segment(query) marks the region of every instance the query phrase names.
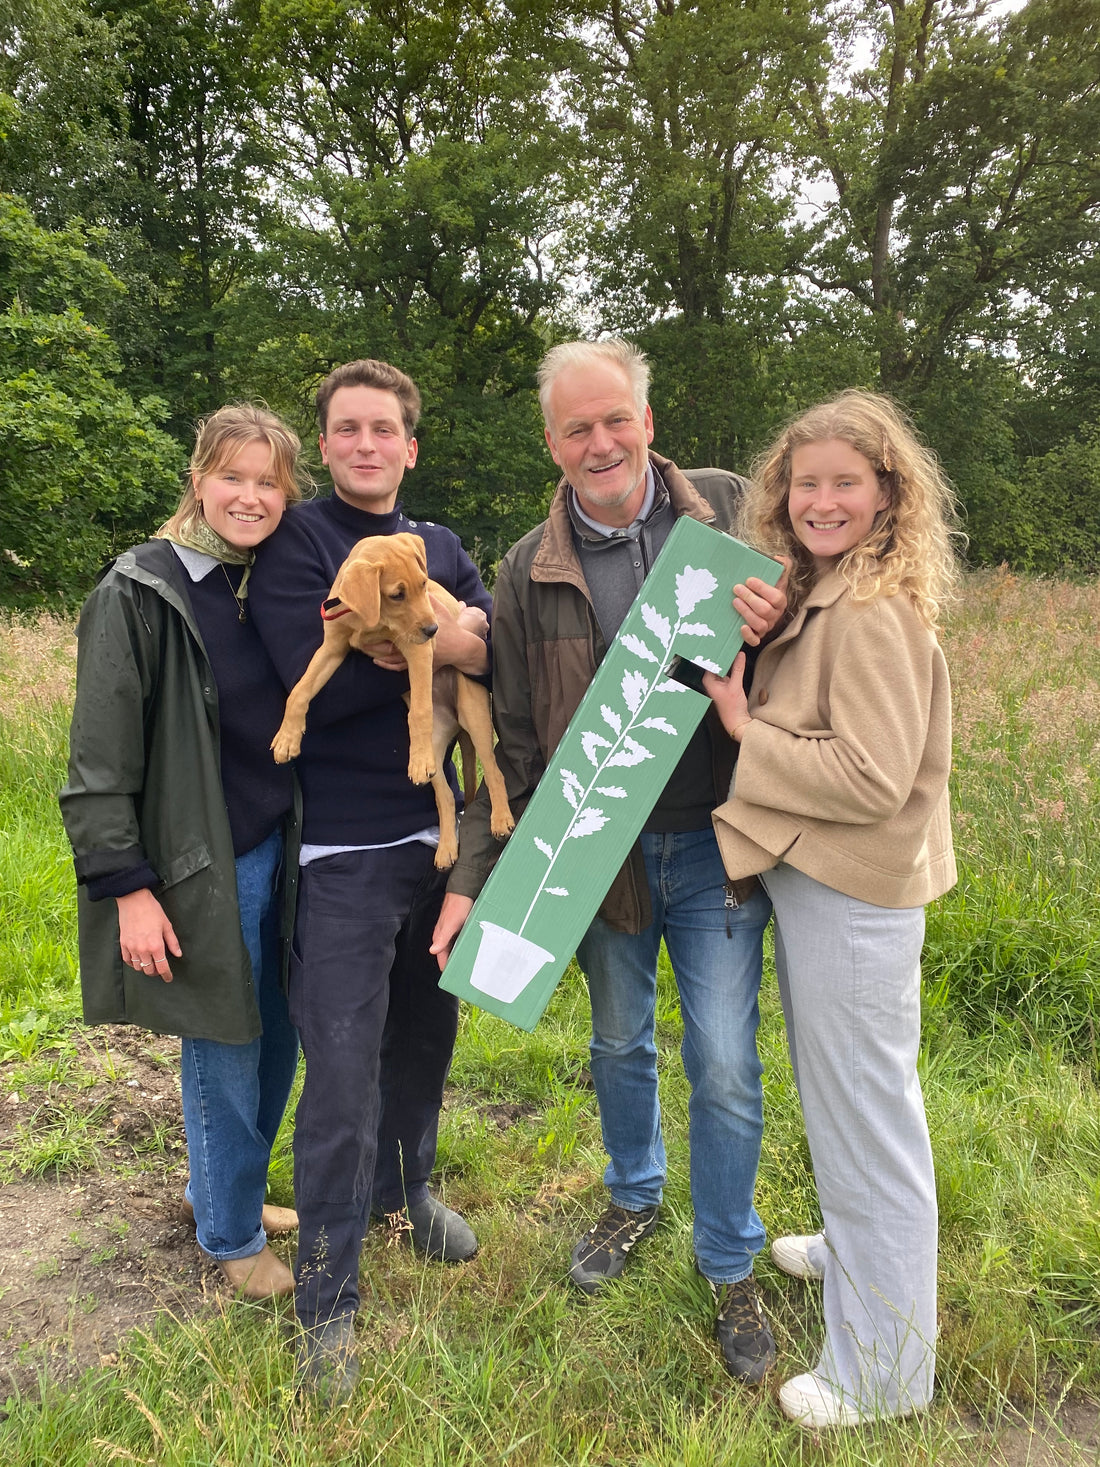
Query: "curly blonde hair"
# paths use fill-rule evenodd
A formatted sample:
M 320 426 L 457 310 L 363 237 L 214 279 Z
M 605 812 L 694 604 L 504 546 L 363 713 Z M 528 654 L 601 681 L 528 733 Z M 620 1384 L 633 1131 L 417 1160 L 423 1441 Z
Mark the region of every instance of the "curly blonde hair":
M 299 501 L 313 483 L 299 461 L 301 444 L 297 434 L 277 416 L 264 407 L 248 403 L 235 403 L 223 407 L 199 421 L 185 487 L 176 511 L 158 530 L 155 537 L 163 537 L 166 531 L 186 534 L 203 514 L 196 491 L 196 482 L 230 464 L 243 449 L 253 442 L 264 442 L 270 450 L 271 472 L 288 505 Z
M 841 440 L 869 460 L 887 497 L 887 507 L 876 514 L 870 533 L 838 559 L 837 569 L 857 603 L 906 592 L 926 625 L 935 630 L 943 607 L 953 598 L 959 569 L 952 541 L 959 537 L 955 495 L 934 454 L 921 444 L 903 411 L 887 397 L 852 388 L 794 418 L 770 448 L 753 464 L 751 485 L 741 509 L 739 535 L 770 556 L 786 556 L 793 562 L 788 587 L 788 606 L 793 615 L 818 577 L 811 553 L 796 537 L 788 512 L 792 454 L 797 448 L 829 440 Z

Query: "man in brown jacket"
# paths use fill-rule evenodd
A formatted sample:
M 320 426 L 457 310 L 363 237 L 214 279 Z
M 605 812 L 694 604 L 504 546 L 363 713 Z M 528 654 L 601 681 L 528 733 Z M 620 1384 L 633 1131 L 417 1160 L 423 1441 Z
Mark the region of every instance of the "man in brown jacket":
M 609 1160 L 605 1176 L 611 1203 L 572 1250 L 570 1277 L 589 1295 L 620 1275 L 634 1245 L 655 1229 L 667 1169 L 659 1111 L 654 1028 L 657 960 L 664 938 L 679 988 L 684 1026 L 683 1057 L 692 1092 L 690 1107 L 691 1178 L 696 1264 L 713 1286 L 718 1306 L 716 1329 L 726 1367 L 735 1377 L 759 1382 L 775 1358 L 774 1342 L 753 1288 L 752 1267 L 765 1235 L 752 1203 L 762 1130 L 761 1072 L 756 1046 L 763 932 L 770 914 L 768 899 L 753 881 L 739 891 L 727 883 L 711 822 L 711 811 L 728 793 L 735 748 L 712 713 L 707 715 L 656 805 L 576 955 L 588 979 L 592 1008 L 591 1066 Z M 539 369 L 540 395 L 549 450 L 564 474 L 545 521 L 511 548 L 500 567 L 494 601 L 494 698 L 499 757 L 514 814 L 520 815 L 678 515 L 688 515 L 723 530 L 731 529 L 743 481 L 717 468 L 685 472 L 648 449 L 653 437 L 646 357 L 626 341 L 572 342 L 550 350 Z M 479 798 L 464 817 L 460 849 L 432 946 L 442 965 L 500 851 Z M 753 644 L 775 625 L 786 603 L 783 594 L 753 580 L 733 600 Z

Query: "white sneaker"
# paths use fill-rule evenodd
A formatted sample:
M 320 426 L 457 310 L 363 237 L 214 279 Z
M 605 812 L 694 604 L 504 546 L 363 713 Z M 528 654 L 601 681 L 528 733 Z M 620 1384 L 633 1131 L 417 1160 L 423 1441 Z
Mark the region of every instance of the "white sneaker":
M 812 1235 L 796 1235 L 781 1237 L 774 1240 L 771 1246 L 771 1256 L 776 1267 L 790 1276 L 811 1280 L 823 1280 L 824 1268 L 815 1262 L 811 1254 L 817 1254 L 824 1245 L 824 1235 L 819 1233 Z
M 811 1372 L 790 1379 L 781 1386 L 779 1393 L 780 1407 L 786 1417 L 804 1429 L 820 1429 L 854 1427 L 871 1418 L 864 1417 L 854 1406 L 850 1406 Z
M 906 1417 L 926 1408 L 909 1404 L 893 1411 L 862 1411 L 837 1394 L 817 1376 L 810 1372 L 788 1380 L 779 1389 L 779 1400 L 782 1413 L 801 1428 L 818 1430 L 855 1427 L 879 1420 Z

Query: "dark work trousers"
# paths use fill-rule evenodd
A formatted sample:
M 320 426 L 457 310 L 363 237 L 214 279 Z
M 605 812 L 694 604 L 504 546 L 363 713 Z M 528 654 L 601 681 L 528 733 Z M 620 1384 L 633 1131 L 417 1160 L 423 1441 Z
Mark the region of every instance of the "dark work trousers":
M 458 999 L 438 988 L 439 968 L 429 948 L 447 877 L 434 869 L 432 848 L 417 842 L 389 848 L 338 854 L 313 861 L 303 868 L 288 1002 L 305 1058 L 305 1082 L 296 1113 L 294 1144 L 295 1202 L 300 1217 L 295 1311 L 304 1327 L 359 1309 L 358 1264 L 373 1199 L 377 1211 L 392 1211 L 423 1199 L 435 1160 L 439 1111 L 457 1029 Z

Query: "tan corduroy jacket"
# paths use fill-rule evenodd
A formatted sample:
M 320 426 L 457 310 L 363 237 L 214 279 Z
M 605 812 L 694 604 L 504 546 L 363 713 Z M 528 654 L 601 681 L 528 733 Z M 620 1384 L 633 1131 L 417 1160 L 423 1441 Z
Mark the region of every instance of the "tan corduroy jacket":
M 917 907 L 944 893 L 956 881 L 947 787 L 951 756 L 950 682 L 942 651 L 905 594 L 855 606 L 843 581 L 832 571 L 819 580 L 791 624 L 759 654 L 749 704 L 752 720 L 744 731 L 730 797 L 712 817 L 727 871 L 733 879 L 768 870 L 781 860 L 847 896 L 889 908 Z

